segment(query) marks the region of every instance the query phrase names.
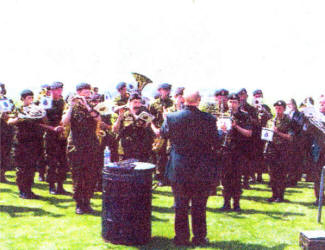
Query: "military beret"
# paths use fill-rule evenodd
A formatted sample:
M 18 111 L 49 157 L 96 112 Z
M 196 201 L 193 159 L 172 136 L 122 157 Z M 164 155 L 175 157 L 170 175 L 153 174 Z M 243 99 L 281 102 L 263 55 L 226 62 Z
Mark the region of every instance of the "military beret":
M 50 89 L 52 90 L 56 89 L 63 88 L 63 83 L 61 82 L 54 82 L 50 85 Z
M 154 95 L 154 99 L 158 99 L 161 95 L 159 92 L 155 92 Z
M 258 95 L 263 95 L 263 94 L 262 90 L 258 89 L 253 92 L 253 96 Z
M 21 98 L 24 98 L 28 96 L 34 96 L 34 94 L 31 90 L 27 89 L 26 89 L 22 91 L 20 95 L 21 95 Z
M 89 89 L 90 90 L 91 89 L 91 85 L 87 83 L 80 83 L 76 86 L 76 90 L 79 91 L 83 90 L 84 89 Z
M 185 88 L 183 87 L 178 87 L 175 92 L 175 94 L 176 96 L 181 95 L 183 95 L 184 91 Z
M 50 89 L 50 85 L 48 84 L 42 84 L 41 87 L 43 89 L 48 89 L 49 90 Z
M 225 89 L 220 89 L 215 91 L 215 96 L 228 96 L 229 95 L 229 91 Z
M 275 102 L 273 106 L 281 106 L 285 108 L 286 108 L 286 103 L 282 100 L 278 100 L 280 101 Z
M 240 99 L 237 93 L 230 93 L 232 94 L 228 95 L 228 100 L 235 100 L 239 101 Z
M 243 88 L 239 90 L 237 94 L 239 95 L 243 94 L 247 94 L 247 90 L 244 88 Z
M 119 92 L 122 88 L 126 87 L 126 83 L 125 82 L 121 82 L 117 84 L 116 88 Z
M 161 89 L 170 90 L 171 89 L 171 85 L 167 83 L 163 83 L 159 85 L 158 90 Z
M 129 101 L 131 101 L 135 99 L 137 99 L 142 100 L 142 99 L 141 95 L 137 92 L 133 92 L 135 93 L 130 94 Z

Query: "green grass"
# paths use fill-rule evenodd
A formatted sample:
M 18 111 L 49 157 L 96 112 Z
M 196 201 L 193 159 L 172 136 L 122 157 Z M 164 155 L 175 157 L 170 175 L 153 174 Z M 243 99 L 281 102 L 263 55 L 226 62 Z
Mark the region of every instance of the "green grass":
M 0 185 L 0 249 L 146 249 L 176 249 L 171 241 L 174 236 L 174 211 L 170 208 L 173 203 L 170 187 L 159 188 L 153 191 L 152 232 L 152 240 L 145 246 L 130 247 L 105 243 L 101 237 L 101 194 L 97 192 L 92 200 L 93 207 L 97 212 L 93 215 L 78 215 L 74 214 L 75 204 L 71 196 L 61 196 L 49 195 L 47 183 L 36 181 L 32 191 L 42 196 L 41 200 L 24 200 L 18 198 L 18 191 L 15 182 L 15 173 L 11 171 L 6 174 L 11 183 Z M 207 212 L 208 234 L 210 243 L 205 249 L 300 249 L 298 243 L 300 232 L 306 230 L 315 230 L 324 229 L 323 225 L 317 223 L 317 208 L 312 205 L 314 199 L 312 183 L 300 182 L 297 188 L 288 188 L 285 197 L 289 201 L 284 203 L 266 203 L 266 198 L 270 197 L 270 188 L 265 184 L 252 185 L 252 190 L 244 190 L 241 201 L 242 213 L 231 212 L 225 213 L 217 210 L 222 204 L 222 198 L 218 189 L 218 196 L 209 197 Z M 71 191 L 71 179 L 68 179 L 65 188 Z

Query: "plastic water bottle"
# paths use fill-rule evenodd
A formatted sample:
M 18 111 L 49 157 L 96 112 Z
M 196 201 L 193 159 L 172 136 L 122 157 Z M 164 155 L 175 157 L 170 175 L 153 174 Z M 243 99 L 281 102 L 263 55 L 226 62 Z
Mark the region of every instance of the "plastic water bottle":
M 104 152 L 104 167 L 109 167 L 111 164 L 111 152 L 108 146 L 106 146 Z

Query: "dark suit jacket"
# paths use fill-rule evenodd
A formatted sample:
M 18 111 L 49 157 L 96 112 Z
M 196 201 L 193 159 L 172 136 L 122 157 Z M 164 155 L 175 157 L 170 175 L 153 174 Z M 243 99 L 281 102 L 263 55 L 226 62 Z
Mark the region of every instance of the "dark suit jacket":
M 215 149 L 219 139 L 217 135 L 216 120 L 212 115 L 201 111 L 195 107 L 189 106 L 185 106 L 185 109 L 175 112 L 169 113 L 166 118 L 161 128 L 161 137 L 170 139 L 171 145 L 171 149 L 170 158 L 167 164 L 166 171 L 166 177 L 173 183 L 202 183 L 210 184 L 215 180 L 216 174 L 216 153 Z

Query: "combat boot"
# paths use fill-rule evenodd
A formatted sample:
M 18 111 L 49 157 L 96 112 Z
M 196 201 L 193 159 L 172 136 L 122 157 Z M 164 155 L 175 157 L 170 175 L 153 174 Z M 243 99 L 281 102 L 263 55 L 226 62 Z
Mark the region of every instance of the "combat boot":
M 63 187 L 63 182 L 59 182 L 58 181 L 57 186 L 56 194 L 66 195 L 70 194 L 70 193 L 66 191 Z
M 230 201 L 230 197 L 224 197 L 224 203 L 223 207 L 220 208 L 220 211 L 230 211 L 231 209 Z
M 51 182 L 50 184 L 49 182 L 49 193 L 52 194 L 56 194 L 56 192 L 55 183 Z

